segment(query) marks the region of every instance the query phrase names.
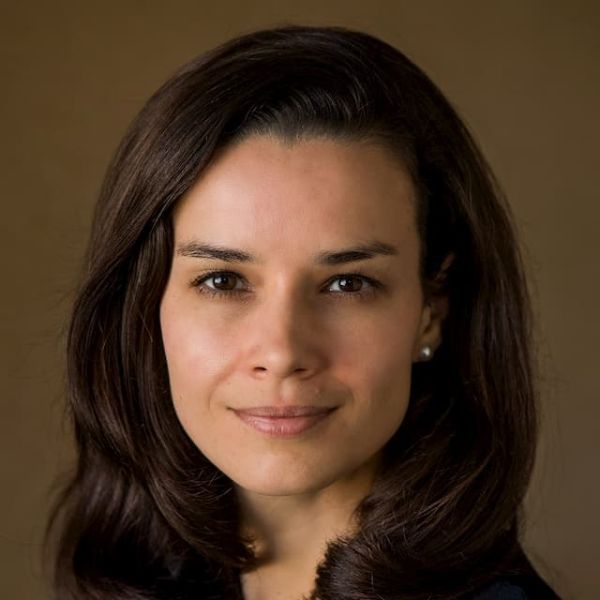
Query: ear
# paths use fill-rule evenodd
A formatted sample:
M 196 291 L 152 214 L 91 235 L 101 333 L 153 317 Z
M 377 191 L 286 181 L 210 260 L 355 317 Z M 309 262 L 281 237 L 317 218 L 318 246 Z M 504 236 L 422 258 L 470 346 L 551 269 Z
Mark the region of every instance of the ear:
M 413 362 L 420 362 L 428 359 L 421 356 L 422 349 L 426 346 L 430 348 L 433 355 L 440 345 L 442 341 L 441 331 L 443 322 L 447 315 L 449 310 L 449 304 L 447 295 L 444 290 L 444 282 L 446 278 L 448 269 L 454 260 L 454 254 L 448 254 L 444 260 L 438 272 L 433 281 L 432 286 L 433 291 L 426 298 L 423 306 L 419 328 L 413 349 Z

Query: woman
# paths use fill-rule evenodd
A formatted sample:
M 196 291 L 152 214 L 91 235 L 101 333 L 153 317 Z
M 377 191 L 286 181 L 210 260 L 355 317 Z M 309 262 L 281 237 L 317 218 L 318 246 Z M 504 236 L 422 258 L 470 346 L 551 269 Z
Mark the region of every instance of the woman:
M 74 307 L 68 341 L 69 406 L 78 448 L 77 468 L 57 504 L 51 524 L 58 533 L 55 586 L 57 598 L 196 598 L 295 599 L 556 598 L 528 561 L 520 545 L 522 503 L 532 469 L 537 435 L 536 382 L 530 342 L 532 327 L 527 289 L 509 210 L 482 155 L 453 109 L 422 71 L 395 49 L 370 35 L 341 28 L 287 26 L 240 36 L 189 63 L 151 97 L 126 135 L 108 171 L 96 209 L 84 276 Z

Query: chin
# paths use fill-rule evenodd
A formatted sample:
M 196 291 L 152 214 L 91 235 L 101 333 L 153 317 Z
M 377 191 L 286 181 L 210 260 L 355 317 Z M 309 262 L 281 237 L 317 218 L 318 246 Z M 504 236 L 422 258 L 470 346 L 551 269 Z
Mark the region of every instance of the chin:
M 276 470 L 268 471 L 256 472 L 247 471 L 243 474 L 234 474 L 230 477 L 234 483 L 248 492 L 269 496 L 287 496 L 313 493 L 323 489 L 335 481 L 335 477 L 328 477 L 324 474 L 301 472 L 294 473 L 291 468 Z

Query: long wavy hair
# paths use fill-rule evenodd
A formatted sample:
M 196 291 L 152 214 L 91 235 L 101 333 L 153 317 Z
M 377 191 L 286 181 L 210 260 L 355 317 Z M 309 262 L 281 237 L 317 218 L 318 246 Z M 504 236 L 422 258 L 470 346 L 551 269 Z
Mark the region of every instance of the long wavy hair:
M 318 570 L 312 597 L 321 600 L 411 599 L 462 598 L 498 576 L 528 572 L 531 568 L 520 544 L 523 500 L 533 467 L 538 425 L 535 363 L 533 359 L 530 299 L 511 212 L 481 152 L 454 109 L 425 74 L 397 49 L 365 33 L 344 28 L 288 25 L 244 34 L 192 60 L 155 92 L 132 123 L 108 169 L 96 208 L 81 284 L 74 303 L 67 342 L 67 412 L 74 431 L 78 461 L 58 497 L 49 521 L 47 539 L 53 558 L 55 595 L 60 600 L 85 599 L 137 600 L 242 598 L 239 574 L 257 564 L 250 543 L 240 536 L 238 505 L 232 481 L 209 462 L 184 431 L 173 408 L 159 321 L 159 306 L 169 273 L 173 250 L 172 209 L 222 147 L 248 135 L 269 134 L 292 140 L 322 135 L 339 141 L 373 139 L 390 148 L 410 171 L 417 191 L 421 282 L 427 293 L 445 293 L 450 301 L 441 346 L 432 360 L 413 365 L 410 401 L 404 421 L 384 449 L 384 464 L 371 490 L 357 508 L 360 526 L 357 534 L 331 542 Z M 442 260 L 451 253 L 456 259 L 440 278 Z

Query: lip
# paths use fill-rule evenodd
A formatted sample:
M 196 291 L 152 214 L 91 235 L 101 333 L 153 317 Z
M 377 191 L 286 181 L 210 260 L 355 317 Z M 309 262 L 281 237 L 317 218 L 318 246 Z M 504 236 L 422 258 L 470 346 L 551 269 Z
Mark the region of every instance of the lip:
M 308 406 L 264 406 L 234 411 L 238 418 L 256 430 L 272 437 L 287 438 L 297 436 L 311 429 L 326 419 L 336 408 Z
M 236 413 L 243 413 L 247 415 L 259 417 L 268 417 L 279 418 L 298 417 L 313 416 L 325 413 L 331 411 L 333 407 L 323 407 L 308 405 L 271 405 L 269 406 L 253 407 L 245 409 L 234 409 Z

